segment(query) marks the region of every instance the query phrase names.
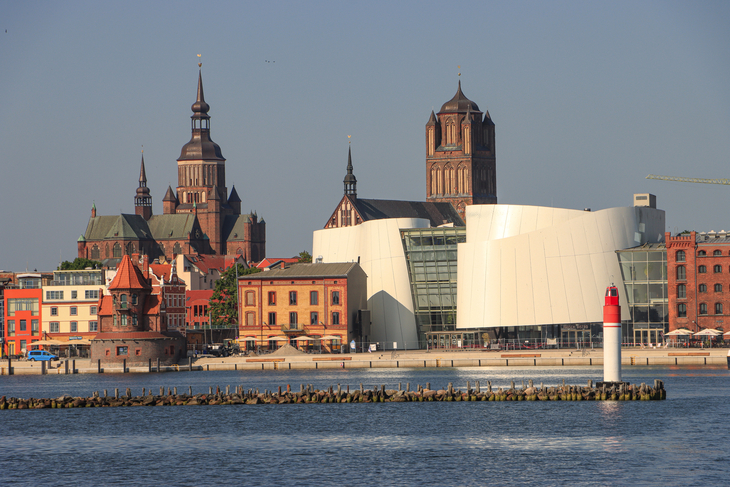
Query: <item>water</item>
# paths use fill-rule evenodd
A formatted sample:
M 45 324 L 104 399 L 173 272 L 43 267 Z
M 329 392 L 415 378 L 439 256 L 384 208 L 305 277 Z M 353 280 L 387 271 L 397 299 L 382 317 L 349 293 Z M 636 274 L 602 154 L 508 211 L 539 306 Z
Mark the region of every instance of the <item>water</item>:
M 559 485 L 726 485 L 730 470 L 730 434 L 725 423 L 730 372 L 720 367 L 643 367 L 624 370 L 624 379 L 636 383 L 663 379 L 669 395 L 665 402 L 532 402 L 345 404 L 258 406 L 223 406 L 0 411 L 0 469 L 4 485 L 72 484 L 77 485 L 197 485 L 213 483 L 258 486 L 281 485 Z M 179 392 L 207 392 L 209 386 L 242 385 L 246 388 L 273 389 L 290 383 L 296 392 L 302 383 L 321 388 L 332 385 L 397 388 L 398 382 L 443 387 L 450 382 L 463 389 L 467 382 L 492 380 L 494 387 L 529 379 L 549 385 L 581 384 L 602 379 L 601 368 L 507 368 L 413 369 L 354 369 L 350 370 L 183 373 L 122 375 L 32 376 L 0 377 L 0 395 L 23 397 L 53 397 L 64 394 L 89 396 L 95 391 L 131 388 L 133 393 L 177 386 Z

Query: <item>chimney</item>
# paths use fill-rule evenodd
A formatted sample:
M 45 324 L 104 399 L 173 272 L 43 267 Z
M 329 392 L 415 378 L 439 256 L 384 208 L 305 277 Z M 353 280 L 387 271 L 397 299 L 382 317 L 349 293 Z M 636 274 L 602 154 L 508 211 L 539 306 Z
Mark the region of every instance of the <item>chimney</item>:
M 281 263 L 281 269 L 285 269 L 285 263 L 283 260 Z

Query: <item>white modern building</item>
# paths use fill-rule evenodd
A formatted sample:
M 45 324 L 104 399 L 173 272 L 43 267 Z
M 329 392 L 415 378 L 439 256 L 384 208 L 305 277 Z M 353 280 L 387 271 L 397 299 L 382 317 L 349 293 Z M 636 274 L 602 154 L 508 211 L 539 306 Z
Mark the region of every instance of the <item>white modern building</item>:
M 325 262 L 358 261 L 368 276 L 367 298 L 372 320 L 370 341 L 384 343 L 386 348 L 414 348 L 425 345 L 425 334 L 440 330 L 471 330 L 476 333 L 502 327 L 561 327 L 552 331 L 584 329 L 601 322 L 604 291 L 609 284 L 621 282 L 622 276 L 616 251 L 664 240 L 664 211 L 648 205 L 590 211 L 515 205 L 473 205 L 466 208 L 466 239 L 463 227 L 446 227 L 432 230 L 445 236 L 427 236 L 430 220 L 418 218 L 372 219 L 355 226 L 317 230 L 313 236 L 313 255 Z M 619 286 L 621 302 L 627 303 L 623 286 Z M 622 318 L 629 319 L 627 306 L 622 309 Z

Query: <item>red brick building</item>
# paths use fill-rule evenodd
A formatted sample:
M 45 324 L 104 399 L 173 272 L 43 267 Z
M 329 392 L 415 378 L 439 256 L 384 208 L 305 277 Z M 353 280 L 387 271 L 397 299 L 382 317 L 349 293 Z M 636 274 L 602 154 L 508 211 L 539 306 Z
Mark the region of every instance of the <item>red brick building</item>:
M 101 359 L 102 364 L 121 364 L 125 359 L 128 365 L 146 365 L 151 358 L 154 362 L 159 358 L 163 364 L 171 364 L 186 356 L 187 349 L 184 337 L 179 332 L 168 330 L 166 287 L 156 282 L 155 276 L 150 271 L 147 256 L 134 255 L 134 263 L 129 255 L 124 255 L 118 267 L 116 275 L 108 287 L 109 295 L 104 295 L 99 299 L 98 310 L 99 332 L 91 342 L 91 360 Z
M 199 73 L 197 96 L 192 108 L 192 133 L 190 141 L 184 145 L 177 161 L 177 184 L 176 191 L 169 187 L 163 199 L 163 214 L 154 216 L 143 156 L 140 169 L 139 183 L 134 196 L 135 213 L 115 216 L 97 216 L 94 204 L 86 231 L 78 240 L 78 257 L 101 261 L 112 260 L 117 262 L 124 255 L 142 253 L 153 259 L 171 261 L 177 254 L 242 255 L 246 261 L 257 261 L 265 257 L 265 222 L 254 213 L 241 215 L 241 200 L 234 186 L 228 193 L 225 178 L 225 161 L 220 148 L 210 137 L 209 105 L 205 102 L 201 74 Z
M 730 331 L 730 234 L 712 232 L 699 234 L 693 231 L 688 234 L 672 236 L 669 232 L 665 235 L 667 254 L 667 275 L 669 295 L 669 331 L 681 328 L 687 328 L 691 331 L 696 332 L 706 328 L 711 328 L 726 331 Z

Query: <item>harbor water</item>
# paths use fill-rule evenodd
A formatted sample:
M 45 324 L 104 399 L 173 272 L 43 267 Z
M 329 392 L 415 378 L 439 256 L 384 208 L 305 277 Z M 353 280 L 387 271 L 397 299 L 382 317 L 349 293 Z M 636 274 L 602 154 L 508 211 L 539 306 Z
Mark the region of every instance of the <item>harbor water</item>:
M 216 484 L 258 486 L 281 485 L 590 485 L 725 485 L 730 477 L 730 434 L 727 423 L 730 371 L 719 367 L 638 367 L 623 370 L 623 379 L 632 383 L 664 381 L 668 400 L 645 402 L 495 402 L 205 406 L 20 410 L 0 411 L 0 470 L 4 485 L 72 484 L 77 485 L 195 485 Z M 0 396 L 25 397 L 89 396 L 96 392 L 132 389 L 132 394 L 177 387 L 179 393 L 207 393 L 210 387 L 273 390 L 288 384 L 297 392 L 303 383 L 322 389 L 331 386 L 395 389 L 430 384 L 435 390 L 452 382 L 457 389 L 491 380 L 493 389 L 532 379 L 536 385 L 583 385 L 601 380 L 602 367 L 509 368 L 471 368 L 403 369 L 364 369 L 305 371 L 236 371 L 109 375 L 0 376 Z

